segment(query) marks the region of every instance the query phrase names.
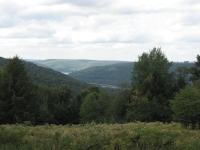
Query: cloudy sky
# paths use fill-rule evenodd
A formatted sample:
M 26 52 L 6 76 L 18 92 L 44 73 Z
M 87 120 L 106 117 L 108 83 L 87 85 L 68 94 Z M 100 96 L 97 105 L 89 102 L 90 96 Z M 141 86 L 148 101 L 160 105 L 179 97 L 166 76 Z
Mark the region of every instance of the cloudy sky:
M 30 0 L 0 0 L 0 56 L 7 58 L 17 55 L 24 59 L 85 59 L 108 60 L 117 60 L 136 61 L 139 55 L 150 50 L 154 47 L 160 47 L 170 61 L 195 61 L 196 54 L 200 54 L 200 0 Z

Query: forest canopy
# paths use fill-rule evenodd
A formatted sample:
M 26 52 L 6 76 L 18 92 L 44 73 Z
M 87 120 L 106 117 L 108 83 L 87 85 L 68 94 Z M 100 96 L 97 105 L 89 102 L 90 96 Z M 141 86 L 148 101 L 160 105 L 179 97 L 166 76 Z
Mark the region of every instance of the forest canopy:
M 74 124 L 95 122 L 100 123 L 123 123 L 135 121 L 151 122 L 154 121 L 168 122 L 175 121 L 180 122 L 187 125 L 191 124 L 195 127 L 200 121 L 198 105 L 200 99 L 199 94 L 199 83 L 200 75 L 199 60 L 199 55 L 197 55 L 197 60 L 194 67 L 179 67 L 174 71 L 170 71 L 172 64 L 161 50 L 161 48 L 153 48 L 153 49 L 140 55 L 132 70 L 131 87 L 125 82 L 120 84 L 121 86 L 117 93 L 111 94 L 96 86 L 89 86 L 73 79 L 66 83 L 65 76 L 67 75 L 63 75 L 64 80 L 53 77 L 61 74 L 50 69 L 44 68 L 48 73 L 42 77 L 43 68 L 39 67 L 40 71 L 36 69 L 34 64 L 25 62 L 17 56 L 7 60 L 1 59 L 0 65 L 4 66 L 0 68 L 0 124 L 11 124 L 28 122 L 34 125 L 49 123 L 50 124 Z M 47 81 L 41 81 L 46 77 Z M 49 76 L 48 72 L 51 72 L 51 76 Z M 179 111 L 183 109 L 188 111 Z

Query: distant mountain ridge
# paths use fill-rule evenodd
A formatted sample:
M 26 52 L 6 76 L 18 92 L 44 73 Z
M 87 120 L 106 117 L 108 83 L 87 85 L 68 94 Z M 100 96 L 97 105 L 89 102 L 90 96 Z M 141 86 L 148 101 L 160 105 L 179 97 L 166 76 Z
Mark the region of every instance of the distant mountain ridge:
M 74 72 L 86 69 L 91 67 L 98 66 L 105 66 L 114 64 L 127 63 L 127 61 L 109 61 L 93 60 L 89 60 L 79 59 L 75 60 L 69 59 L 46 59 L 48 60 L 43 60 L 38 62 L 32 61 L 35 63 L 42 66 L 46 66 L 60 72 L 68 72 L 66 73 Z

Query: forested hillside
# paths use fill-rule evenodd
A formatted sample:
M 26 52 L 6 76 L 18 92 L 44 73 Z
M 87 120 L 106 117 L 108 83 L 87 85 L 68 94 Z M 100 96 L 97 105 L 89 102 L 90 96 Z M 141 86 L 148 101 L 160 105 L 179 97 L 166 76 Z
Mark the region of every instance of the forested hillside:
M 100 88 L 95 86 L 88 86 L 54 70 L 41 67 L 29 62 L 25 62 L 17 56 L 7 60 L 2 58 L 0 60 L 0 124 L 9 124 L 22 123 L 38 125 L 47 123 L 52 124 L 84 124 L 93 122 L 98 123 L 124 123 L 136 121 L 149 122 L 159 121 L 164 122 L 169 122 L 174 121 L 181 122 L 184 126 L 188 127 L 192 125 L 193 129 L 197 128 L 199 124 L 200 90 L 200 57 L 198 54 L 196 64 L 184 63 L 174 63 L 170 62 L 160 48 L 154 48 L 148 53 L 143 53 L 135 63 L 119 64 L 107 66 L 107 70 L 95 70 L 95 67 L 89 68 L 100 78 L 108 76 L 110 80 L 116 78 L 116 75 L 120 75 L 124 82 L 120 86 L 120 90 L 113 94 L 109 94 Z M 130 72 L 131 84 L 128 88 L 125 76 L 128 69 Z M 103 68 L 105 67 L 96 67 Z
M 129 85 L 131 82 L 132 73 L 134 65 L 134 63 L 133 62 L 128 62 L 130 63 L 116 64 L 112 65 L 104 66 L 93 67 L 79 71 L 72 73 L 69 74 L 69 77 L 70 76 L 81 81 L 88 83 L 105 84 L 117 86 L 122 82 L 127 82 Z M 179 62 L 174 62 L 172 66 L 171 66 L 169 70 L 170 72 L 174 71 L 179 67 L 184 66 L 188 68 L 194 66 L 194 63 L 186 63 L 182 62 L 178 63 Z
M 88 85 L 85 83 L 79 81 L 61 73 L 52 69 L 39 66 L 31 62 L 28 62 L 24 61 L 25 65 L 28 70 L 28 74 L 30 75 L 31 79 L 34 83 L 46 85 L 52 87 L 58 87 L 62 85 L 62 84 L 66 84 L 73 94 L 76 94 L 82 90 L 86 88 L 87 88 Z M 1 57 L 0 60 L 0 67 L 3 67 L 7 60 L 7 59 Z
M 108 65 L 121 63 L 125 63 L 125 61 L 106 61 L 90 60 L 78 60 L 62 59 L 50 59 L 41 61 L 37 62 L 33 62 L 36 63 L 39 65 L 46 66 L 53 69 L 57 71 L 64 72 L 68 72 L 66 73 L 79 71 L 81 70 L 92 67 L 97 66 L 104 66 Z
M 118 86 L 120 83 L 121 82 L 125 82 L 130 83 L 131 75 L 131 71 L 132 73 L 134 63 L 130 63 L 116 64 L 107 66 L 103 66 L 93 67 L 80 71 L 68 74 L 70 76 L 81 81 L 88 83 L 105 84 Z

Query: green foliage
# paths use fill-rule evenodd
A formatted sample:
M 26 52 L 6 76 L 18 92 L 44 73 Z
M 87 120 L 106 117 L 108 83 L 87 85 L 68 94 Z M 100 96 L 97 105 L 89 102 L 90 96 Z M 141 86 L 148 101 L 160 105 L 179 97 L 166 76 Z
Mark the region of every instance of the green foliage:
M 3 69 L 1 87 L 1 95 L 0 95 L 2 99 L 1 103 L 2 105 L 1 117 L 0 118 L 3 120 L 0 120 L 1 123 L 20 123 L 24 121 L 29 121 L 34 122 L 35 119 L 34 114 L 35 108 L 35 104 L 33 100 L 34 98 L 34 89 L 29 77 L 26 69 L 23 62 L 17 57 L 19 56 L 16 56 L 12 58 L 14 59 L 10 59 L 7 63 Z
M 189 84 L 190 86 L 189 78 L 190 72 L 190 68 L 188 68 L 184 66 L 180 67 L 179 66 L 176 70 L 177 85 L 178 90 L 179 89 L 182 89 L 188 86 Z
M 104 122 L 106 121 L 107 107 L 108 102 L 108 98 L 107 94 L 99 91 L 98 88 L 93 87 L 91 87 L 86 90 L 86 91 L 82 92 L 85 93 L 82 95 L 86 95 L 84 94 L 87 93 L 80 108 L 80 112 L 81 120 L 82 123 L 86 123 L 94 121 L 98 123 L 100 122 Z
M 51 149 L 66 150 L 66 149 L 75 150 L 79 149 L 84 150 L 89 150 L 87 149 L 96 150 L 127 150 L 131 149 L 142 150 L 146 149 L 161 150 L 178 149 L 176 150 L 187 149 L 200 149 L 199 132 L 197 131 L 182 129 L 178 123 L 164 124 L 159 122 L 151 123 L 137 123 L 119 124 L 91 124 L 71 126 L 62 126 L 48 125 L 39 126 L 11 125 L 6 125 L 0 126 L 0 149 L 4 149 L 15 150 L 15 149 L 24 150 L 28 149 L 31 150 L 47 150 Z
M 192 124 L 194 129 L 194 125 L 197 123 L 199 123 L 200 125 L 200 87 L 199 89 L 194 87 L 189 87 L 191 88 L 188 88 L 180 90 L 180 92 L 176 94 L 175 98 L 172 100 L 171 101 L 172 109 L 174 113 L 173 117 L 175 121 L 181 122 L 183 124 L 187 126 L 190 124 Z M 199 86 L 199 81 L 194 85 L 197 87 Z
M 190 79 L 194 82 L 199 79 L 200 79 L 200 55 L 197 55 L 196 59 L 197 57 L 197 61 L 195 62 L 195 66 L 193 67 L 191 67 L 191 73 L 192 75 Z
M 132 87 L 130 88 L 128 82 L 124 82 L 118 81 L 120 87 L 117 94 L 108 96 L 107 94 L 97 87 L 93 86 L 88 87 L 88 85 L 75 80 L 63 74 L 56 72 L 51 69 L 39 67 L 29 62 L 25 62 L 21 60 L 16 56 L 12 59 L 7 60 L 0 58 L 0 65 L 4 64 L 5 66 L 0 69 L 0 124 L 13 123 L 23 123 L 29 125 L 46 124 L 44 123 L 55 124 L 73 124 L 93 122 L 102 123 L 122 123 L 139 120 L 145 122 L 158 121 L 167 122 L 171 121 L 172 113 L 169 103 L 169 99 L 174 99 L 174 93 L 179 91 L 179 89 L 188 86 L 188 74 L 191 70 L 187 68 L 189 63 L 187 63 L 187 67 L 180 67 L 176 69 L 176 74 L 171 71 L 173 67 L 171 62 L 169 62 L 160 48 L 155 48 L 148 53 L 144 53 L 138 57 L 139 61 L 135 63 L 132 78 Z M 99 68 L 108 68 L 104 73 L 101 69 L 95 73 L 101 84 L 102 82 L 101 77 L 108 75 L 110 80 L 121 80 L 127 77 L 126 72 L 128 67 L 133 66 L 133 63 L 125 63 L 103 67 L 96 67 Z M 59 132 L 55 134 L 54 140 L 58 142 L 61 138 Z M 192 117 L 194 119 L 189 123 L 194 124 L 198 123 L 198 116 Z M 116 148 L 118 147 L 124 148 L 122 142 L 116 141 Z M 199 89 L 200 85 L 198 81 L 194 85 L 194 89 Z M 97 148 L 99 144 L 95 142 L 93 146 Z M 182 65 L 175 63 L 176 67 Z M 91 68 L 87 70 L 95 70 L 95 68 Z M 120 75 L 120 79 L 116 77 Z M 76 97 L 73 96 L 77 93 Z M 196 107 L 194 110 L 197 111 Z
M 50 88 L 46 86 L 42 85 L 37 85 L 37 98 L 38 106 L 38 110 L 36 117 L 37 115 L 36 122 L 37 124 L 54 123 L 55 123 L 53 111 L 52 113 L 53 108 L 54 110 L 53 103 L 54 105 L 54 100 L 56 100 L 56 95 L 55 97 L 53 88 Z
M 87 83 L 104 84 L 110 85 L 119 86 L 120 83 L 126 81 L 124 82 L 130 83 L 131 73 L 133 67 L 133 63 L 131 62 L 127 63 L 117 64 L 112 65 L 104 66 L 93 67 L 83 70 L 72 73 L 71 73 L 68 75 L 74 78 Z
M 72 98 L 71 91 L 66 85 L 62 85 L 58 87 L 50 87 L 43 85 L 32 84 L 30 76 L 25 66 L 33 67 L 31 71 L 37 71 L 37 66 L 35 69 L 35 65 L 27 63 L 21 60 L 16 56 L 12 59 L 9 59 L 3 69 L 1 70 L 0 75 L 0 123 L 2 124 L 11 123 L 9 124 L 18 123 L 22 123 L 29 120 L 31 124 L 37 124 L 52 123 L 56 124 L 79 123 L 79 115 L 78 115 L 80 108 L 76 106 L 82 104 L 77 104 L 76 99 Z M 36 78 L 38 76 L 33 76 Z
M 17 131 L 14 127 L 11 131 L 10 129 L 3 126 L 0 126 L 0 146 L 1 146 L 0 148 L 5 149 L 18 149 L 23 143 L 24 145 L 23 140 L 24 135 L 25 137 L 26 132 L 23 130 L 18 128 Z
M 74 79 L 64 74 L 53 70 L 48 68 L 45 68 L 41 67 L 29 62 L 25 62 L 27 69 L 28 67 L 29 74 L 31 78 L 31 81 L 35 83 L 40 84 L 46 85 L 50 87 L 59 87 L 64 84 L 70 89 L 73 95 L 75 95 L 77 94 L 84 89 L 88 87 L 88 85 L 87 84 Z
M 146 110 L 142 109 L 140 111 L 140 107 L 146 108 L 144 107 L 151 108 L 146 111 L 150 111 L 145 118 L 149 118 L 148 121 L 170 121 L 171 119 L 171 113 L 168 111 L 164 112 L 165 108 L 169 107 L 169 99 L 173 98 L 176 88 L 175 90 L 176 81 L 174 75 L 174 74 L 169 72 L 169 68 L 172 66 L 172 62 L 169 62 L 165 55 L 161 50 L 160 48 L 154 48 L 148 53 L 144 53 L 140 56 L 138 58 L 138 62 L 136 62 L 134 66 L 132 80 L 133 98 L 131 103 L 133 103 L 129 105 L 132 107 L 138 106 L 137 110 L 139 114 L 145 114 Z M 134 108 L 132 109 L 128 109 L 131 110 L 136 109 Z M 141 101 L 140 100 L 142 101 L 138 103 L 137 101 Z M 149 116 L 151 113 L 151 117 Z M 163 111 L 161 110 L 164 109 Z
M 50 88 L 46 86 L 42 85 L 39 85 L 38 88 L 38 94 L 37 92 L 39 104 L 39 109 L 37 117 L 37 124 L 53 123 L 54 124 L 66 124 L 71 123 L 75 124 L 79 123 L 79 117 L 78 112 L 79 114 L 79 108 L 77 108 L 77 106 L 76 99 L 73 98 L 70 91 L 66 85 L 63 85 L 57 88 Z
M 134 96 L 134 98 L 133 102 L 129 103 L 126 115 L 127 120 L 130 122 L 138 120 L 145 122 L 149 122 L 153 120 L 154 114 L 153 115 L 154 110 L 157 110 L 157 106 L 158 104 L 154 102 L 149 102 L 146 97 L 140 97 Z
M 193 87 L 200 90 L 200 80 L 199 80 L 195 81 L 195 83 L 193 85 Z
M 122 83 L 120 82 L 127 82 L 130 86 L 131 82 L 133 68 L 135 63 L 134 62 L 130 62 L 128 63 L 116 64 L 105 66 L 94 67 L 86 69 L 71 73 L 68 75 L 74 78 L 83 82 L 90 83 L 95 83 L 99 85 L 105 84 L 109 86 L 110 85 L 118 86 Z M 178 67 L 184 67 L 189 68 L 194 66 L 194 63 L 189 63 L 183 62 L 179 63 L 177 62 L 173 62 L 172 66 L 169 68 L 169 72 L 175 72 L 175 71 Z M 179 72 L 176 72 L 178 74 L 177 76 L 179 77 Z M 181 72 L 181 76 L 183 75 Z M 187 76 L 186 80 L 188 78 Z
M 123 86 L 123 90 L 117 94 L 114 95 L 116 96 L 111 97 L 110 100 L 108 107 L 108 113 L 110 118 L 109 121 L 111 123 L 122 123 L 126 122 L 126 115 L 128 106 L 126 105 L 130 102 L 131 98 L 131 91 L 129 89 L 125 88 L 124 89 L 124 84 Z
M 54 112 L 54 116 L 57 122 L 56 124 L 62 124 L 73 123 L 73 119 L 75 120 L 75 118 L 71 118 L 72 117 L 73 117 L 72 103 L 73 99 L 72 99 L 70 91 L 66 85 L 62 85 L 62 86 L 58 88 L 56 92 L 57 92 L 57 93 L 58 98 L 55 104 Z
M 128 105 L 127 113 L 126 114 L 126 118 L 128 122 L 130 122 L 134 121 L 139 120 L 143 122 L 151 122 L 153 120 L 159 120 L 163 122 L 169 122 L 169 119 L 165 119 L 168 118 L 170 114 L 171 116 L 171 112 L 169 108 L 165 106 L 160 106 L 157 102 L 153 101 L 148 101 L 144 96 L 143 98 L 137 99 L 136 99 Z
M 54 70 L 49 68 L 45 68 L 30 62 L 23 61 L 24 64 L 27 69 L 29 77 L 30 77 L 31 81 L 37 84 L 42 84 L 51 87 L 58 87 L 64 84 L 68 86 L 68 87 L 71 91 L 72 94 L 75 95 L 77 94 L 84 89 L 88 87 L 88 84 L 81 82 L 70 77 L 62 73 L 55 71 Z M 8 60 L 9 59 L 7 59 L 0 57 L 0 68 L 4 66 Z

